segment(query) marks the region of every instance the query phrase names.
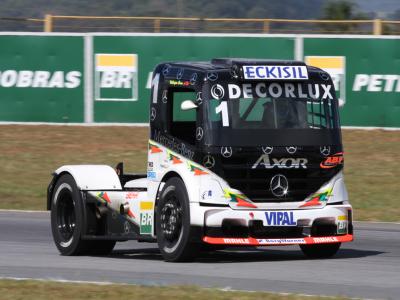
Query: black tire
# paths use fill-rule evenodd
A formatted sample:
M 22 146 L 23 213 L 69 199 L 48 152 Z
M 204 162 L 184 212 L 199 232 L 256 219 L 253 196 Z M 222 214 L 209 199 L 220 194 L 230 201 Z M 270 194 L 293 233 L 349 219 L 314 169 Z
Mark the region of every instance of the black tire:
M 163 257 L 166 261 L 173 262 L 190 261 L 194 259 L 198 253 L 199 247 L 199 243 L 193 242 L 193 233 L 191 232 L 190 221 L 190 212 L 188 195 L 183 181 L 180 178 L 174 177 L 167 181 L 160 195 L 156 210 L 156 230 L 158 246 Z
M 75 255 L 84 254 L 89 248 L 89 242 L 81 240 L 82 226 L 82 200 L 74 178 L 69 174 L 63 174 L 58 180 L 55 186 L 52 198 L 51 211 L 51 223 L 53 238 L 58 249 L 62 255 Z
M 328 243 L 330 244 L 325 244 L 305 245 L 300 245 L 300 247 L 304 255 L 305 255 L 309 258 L 329 258 L 335 255 L 339 249 L 341 245 L 341 243 Z
M 53 238 L 56 245 L 61 254 L 66 256 L 90 254 L 99 255 L 105 255 L 110 253 L 114 247 L 116 242 L 114 241 L 98 241 L 82 240 L 81 237 L 84 231 L 83 226 L 83 203 L 80 192 L 73 177 L 69 174 L 63 174 L 58 180 L 55 186 L 52 198 L 51 213 L 51 223 Z

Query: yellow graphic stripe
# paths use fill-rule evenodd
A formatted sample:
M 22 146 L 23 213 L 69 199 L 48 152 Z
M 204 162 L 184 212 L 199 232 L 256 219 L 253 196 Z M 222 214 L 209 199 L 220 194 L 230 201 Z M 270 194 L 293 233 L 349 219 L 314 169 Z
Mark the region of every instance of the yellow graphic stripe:
M 345 215 L 341 215 L 343 216 L 339 216 L 337 217 L 339 221 L 343 221 L 347 220 L 347 216 Z

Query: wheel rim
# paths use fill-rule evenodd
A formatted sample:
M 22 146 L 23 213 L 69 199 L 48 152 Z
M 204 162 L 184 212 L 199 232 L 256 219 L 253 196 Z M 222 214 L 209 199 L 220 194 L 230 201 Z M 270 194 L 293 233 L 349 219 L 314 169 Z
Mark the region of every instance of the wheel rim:
M 167 241 L 172 244 L 178 241 L 182 230 L 182 209 L 179 202 L 174 193 L 170 193 L 167 197 L 166 201 L 161 211 L 161 229 L 164 236 Z
M 67 242 L 71 240 L 73 236 L 76 224 L 76 217 L 74 207 L 74 203 L 71 192 L 66 187 L 60 191 L 58 199 L 57 212 L 57 227 L 63 242 Z

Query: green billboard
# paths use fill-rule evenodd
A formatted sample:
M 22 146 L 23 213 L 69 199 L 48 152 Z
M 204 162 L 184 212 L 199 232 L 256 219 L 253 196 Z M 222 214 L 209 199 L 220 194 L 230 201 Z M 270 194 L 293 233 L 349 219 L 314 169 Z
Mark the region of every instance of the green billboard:
M 342 106 L 340 110 L 342 123 L 347 126 L 400 127 L 400 37 L 352 36 L 275 35 L 171 34 L 41 34 L 26 33 L 11 35 L 6 33 L 0 35 L 0 68 L 0 121 L 76 123 L 86 122 L 113 123 L 147 123 L 152 71 L 158 63 L 168 61 L 196 61 L 222 57 L 233 57 L 275 59 L 303 59 L 309 64 L 326 70 L 333 77 L 336 91 Z
M 94 115 L 94 122 L 148 122 L 148 106 L 150 95 L 151 72 L 158 63 L 168 61 L 190 61 L 209 60 L 213 58 L 222 57 L 267 58 L 274 59 L 294 59 L 294 38 L 280 37 L 273 37 L 267 38 L 263 37 L 227 36 L 203 36 L 199 35 L 183 36 L 158 35 L 144 36 L 115 36 L 93 35 L 93 69 Z
M 75 36 L 8 35 L 0 35 L 0 84 L 0 121 L 39 122 L 83 122 L 83 95 L 84 91 L 83 72 L 83 37 Z
M 343 106 L 340 110 L 342 125 L 355 126 L 400 127 L 400 39 L 382 38 L 323 38 L 304 38 L 304 52 L 305 60 L 309 62 L 315 61 L 317 66 L 330 70 L 338 75 L 337 91 L 342 100 Z

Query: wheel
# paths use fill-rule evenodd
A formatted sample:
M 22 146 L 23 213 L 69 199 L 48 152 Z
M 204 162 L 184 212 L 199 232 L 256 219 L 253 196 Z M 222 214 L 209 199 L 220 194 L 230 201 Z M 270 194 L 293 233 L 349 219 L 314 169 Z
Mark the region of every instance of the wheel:
M 300 247 L 302 251 L 307 257 L 312 258 L 327 258 L 331 257 L 335 255 L 339 249 L 341 245 L 341 243 L 333 243 L 329 244 L 325 244 L 307 245 L 300 245 Z
M 51 223 L 53 238 L 58 249 L 62 255 L 74 255 L 83 254 L 88 249 L 89 243 L 81 239 L 82 225 L 82 202 L 80 194 L 74 179 L 71 175 L 65 174 L 60 177 L 56 184 L 52 198 L 51 215 Z
M 52 199 L 51 214 L 51 223 L 53 238 L 56 245 L 61 254 L 67 256 L 84 254 L 105 255 L 110 253 L 117 242 L 110 240 L 101 241 L 103 240 L 82 240 L 81 237 L 83 230 L 83 202 L 75 181 L 73 177 L 69 174 L 65 174 L 60 177 L 55 186 Z
M 193 235 L 191 235 L 189 201 L 186 189 L 183 181 L 179 178 L 174 177 L 168 180 L 164 186 L 160 196 L 156 211 L 156 230 L 158 246 L 164 259 L 171 262 L 186 261 L 192 260 L 198 252 L 199 244 L 194 242 L 193 241 Z

